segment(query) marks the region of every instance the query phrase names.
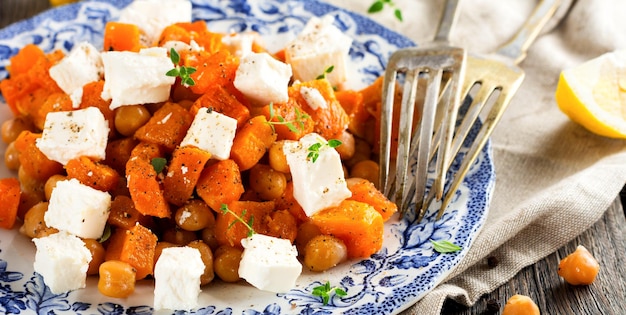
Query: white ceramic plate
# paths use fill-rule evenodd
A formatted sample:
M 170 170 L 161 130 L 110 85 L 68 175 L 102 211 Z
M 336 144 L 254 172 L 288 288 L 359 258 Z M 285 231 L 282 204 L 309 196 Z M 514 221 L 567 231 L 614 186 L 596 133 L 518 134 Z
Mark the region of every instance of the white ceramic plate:
M 437 204 L 433 205 L 426 217 L 418 225 L 413 218 L 400 219 L 392 218 L 386 225 L 384 246 L 380 252 L 365 260 L 348 262 L 325 273 L 304 272 L 293 290 L 282 295 L 260 291 L 242 281 L 235 284 L 227 284 L 217 281 L 203 288 L 200 298 L 201 307 L 190 312 L 196 314 L 395 314 L 415 303 L 451 272 L 467 252 L 486 219 L 495 177 L 489 144 L 476 162 L 447 212 L 440 220 L 435 220 Z M 353 73 L 348 87 L 358 89 L 374 81 L 383 71 L 387 59 L 392 52 L 399 48 L 413 45 L 408 39 L 389 30 L 362 16 L 317 1 L 253 0 L 245 1 L 193 0 L 193 18 L 206 20 L 211 30 L 224 32 L 253 30 L 262 34 L 270 50 L 276 50 L 295 36 L 311 16 L 333 15 L 337 26 L 354 39 L 350 54 Z M 51 293 L 45 286 L 41 277 L 33 272 L 34 246 L 30 240 L 15 231 L 0 230 L 0 314 L 43 314 L 64 312 L 82 314 L 153 314 L 152 281 L 142 280 L 132 298 L 112 300 L 97 293 L 96 278 L 88 280 L 88 288 L 57 295 Z M 27 43 L 35 43 L 47 51 L 58 48 L 68 50 L 77 42 L 87 40 L 101 47 L 103 27 L 107 21 L 116 19 L 120 11 L 130 0 L 86 1 L 53 9 L 35 17 L 0 30 L 0 79 L 6 78 L 7 59 Z M 328 305 L 323 305 L 321 298 L 311 295 L 312 289 L 327 281 L 346 290 L 348 295 L 341 298 L 334 296 Z M 450 254 L 439 254 L 433 250 L 430 240 L 448 240 L 462 247 L 460 251 Z M 7 107 L 0 103 L 0 120 L 4 121 L 11 116 Z M 16 176 L 0 166 L 0 177 Z M 165 314 L 182 313 L 173 311 L 160 311 Z M 458 167 L 458 158 L 453 167 Z

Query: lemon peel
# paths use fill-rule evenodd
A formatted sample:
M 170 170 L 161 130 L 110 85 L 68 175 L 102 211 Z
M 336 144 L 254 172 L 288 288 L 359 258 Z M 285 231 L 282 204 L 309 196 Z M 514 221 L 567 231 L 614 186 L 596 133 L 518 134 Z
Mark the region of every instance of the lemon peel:
M 562 112 L 566 114 L 570 119 L 596 134 L 608 137 L 626 139 L 626 50 L 619 50 L 604 54 L 572 68 L 563 70 L 560 75 L 555 94 L 556 102 Z

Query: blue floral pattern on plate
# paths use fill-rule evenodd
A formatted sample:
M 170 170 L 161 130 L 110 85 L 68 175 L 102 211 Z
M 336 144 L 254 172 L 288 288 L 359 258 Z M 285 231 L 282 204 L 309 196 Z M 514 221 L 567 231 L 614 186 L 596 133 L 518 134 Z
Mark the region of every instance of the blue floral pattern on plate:
M 464 257 L 485 221 L 495 181 L 495 173 L 491 155 L 491 148 L 489 143 L 472 167 L 450 207 L 440 220 L 435 220 L 437 204 L 433 204 L 426 217 L 419 224 L 412 216 L 402 219 L 394 217 L 386 225 L 383 249 L 368 259 L 351 261 L 324 273 L 303 272 L 295 288 L 283 295 L 260 291 L 244 283 L 227 284 L 217 281 L 203 288 L 200 298 L 201 307 L 190 312 L 178 311 L 160 311 L 164 314 L 349 314 L 396 314 L 421 298 L 443 280 Z M 280 48 L 295 36 L 312 16 L 332 15 L 335 19 L 335 25 L 354 39 L 350 52 L 353 69 L 348 87 L 358 89 L 372 83 L 384 70 L 389 55 L 396 49 L 413 45 L 411 41 L 362 16 L 322 2 L 303 0 L 237 0 L 231 1 L 209 0 L 192 0 L 194 19 L 206 20 L 211 30 L 223 32 L 257 31 L 262 35 L 270 52 Z M 152 314 L 152 284 L 149 280 L 139 281 L 135 295 L 125 300 L 109 299 L 97 293 L 96 279 L 88 279 L 88 288 L 57 295 L 51 293 L 39 275 L 33 272 L 34 244 L 15 230 L 0 230 L 0 313 L 7 314 Z M 101 43 L 103 28 L 107 21 L 116 19 L 121 11 L 131 0 L 96 1 L 91 0 L 57 8 L 0 30 L 0 80 L 7 76 L 8 59 L 27 43 L 35 43 L 47 51 L 55 49 L 70 50 L 75 43 L 82 41 Z M 349 293 L 344 297 L 332 296 L 328 305 L 323 305 L 321 298 L 311 295 L 313 288 L 328 281 Z M 441 254 L 434 251 L 430 240 L 448 240 L 462 247 L 460 251 L 449 254 Z M 0 118 L 7 119 L 11 113 L 2 105 Z M 0 173 L 1 177 L 16 176 L 2 167 Z M 460 156 L 453 163 L 453 168 L 459 168 Z

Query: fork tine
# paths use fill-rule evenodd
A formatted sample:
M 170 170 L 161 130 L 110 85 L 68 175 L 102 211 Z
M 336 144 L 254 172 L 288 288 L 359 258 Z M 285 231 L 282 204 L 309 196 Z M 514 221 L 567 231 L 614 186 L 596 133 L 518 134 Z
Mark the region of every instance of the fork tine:
M 432 139 L 435 123 L 435 118 L 437 110 L 437 103 L 443 70 L 441 69 L 429 69 L 424 100 L 421 110 L 422 114 L 417 132 L 411 139 L 411 145 L 412 151 L 417 150 L 416 155 L 417 162 L 416 165 L 416 173 L 413 178 L 415 183 L 410 185 L 416 189 L 412 199 L 419 207 L 421 213 L 426 188 L 426 184 L 428 177 L 428 168 L 431 146 L 432 148 Z M 402 198 L 402 209 L 407 209 L 408 207 L 404 206 L 406 198 Z
M 451 201 L 454 194 L 457 190 L 468 172 L 470 167 L 474 162 L 484 147 L 490 136 L 504 113 L 505 109 L 510 103 L 512 98 L 516 93 L 524 78 L 524 74 L 520 73 L 517 79 L 511 83 L 507 89 L 502 89 L 497 99 L 491 107 L 485 120 L 469 150 L 463 158 L 462 164 L 454 178 L 438 212 L 437 219 L 439 219 Z M 482 94 L 489 95 L 496 89 L 501 89 L 501 87 L 483 87 L 487 92 Z M 486 99 L 478 101 L 486 102 Z M 473 123 L 467 127 L 471 128 Z M 468 129 L 465 133 L 469 132 Z
M 399 115 L 400 119 L 399 124 L 398 143 L 396 163 L 395 188 L 395 200 L 403 204 L 408 192 L 404 190 L 407 183 L 407 178 L 409 163 L 409 156 L 411 141 L 414 109 L 416 100 L 418 82 L 420 73 L 420 68 L 407 70 L 402 95 L 402 101 Z
M 391 155 L 392 119 L 393 117 L 394 98 L 396 79 L 397 74 L 394 56 L 392 56 L 389 61 L 387 67 L 383 80 L 383 87 L 382 94 L 383 104 L 381 108 L 380 136 L 379 153 L 379 185 L 385 195 L 389 197 L 392 185 L 389 179 Z

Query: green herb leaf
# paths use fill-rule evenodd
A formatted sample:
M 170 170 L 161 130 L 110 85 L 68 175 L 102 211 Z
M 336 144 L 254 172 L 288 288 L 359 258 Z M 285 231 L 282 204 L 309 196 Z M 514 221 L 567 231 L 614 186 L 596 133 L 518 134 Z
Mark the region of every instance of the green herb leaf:
M 314 164 L 319 157 L 320 151 L 325 146 L 327 146 L 331 148 L 335 148 L 342 144 L 343 143 L 339 140 L 335 139 L 332 139 L 325 143 L 318 142 L 313 144 L 307 148 L 308 153 L 307 155 L 307 159 L 311 160 L 312 164 L 313 162 Z
M 106 224 L 102 234 L 101 236 L 98 240 L 99 243 L 103 243 L 109 239 L 112 233 L 112 230 L 110 225 L 108 224 Z
M 230 210 L 226 204 L 221 204 L 220 209 L 224 215 L 229 213 L 236 218 L 236 219 L 229 224 L 227 229 L 230 229 L 235 223 L 239 222 L 245 225 L 248 230 L 247 237 L 250 237 L 256 233 L 252 227 L 252 226 L 254 222 L 254 216 L 250 214 L 250 217 L 248 221 L 244 221 L 242 217 L 246 215 L 247 211 L 246 209 L 242 210 L 241 217 L 231 210 Z
M 331 287 L 329 282 L 328 281 L 324 284 L 313 288 L 312 293 L 312 295 L 321 297 L 324 305 L 328 304 L 330 300 L 331 294 L 342 297 L 347 295 L 347 292 L 341 288 L 337 287 Z
M 292 121 L 288 121 L 280 115 L 276 114 L 273 107 L 273 103 L 269 103 L 269 113 L 270 117 L 266 123 L 270 125 L 274 133 L 275 129 L 274 125 L 284 125 L 292 132 L 296 133 L 304 129 L 304 122 L 311 116 L 298 110 L 298 108 L 294 108 L 296 118 Z M 300 130 L 293 124 L 296 123 L 300 126 Z
M 440 253 L 452 253 L 460 250 L 463 249 L 459 246 L 446 240 L 442 240 L 438 241 L 431 240 L 429 241 L 433 244 L 434 250 Z
M 167 160 L 164 158 L 160 157 L 156 157 L 156 158 L 151 159 L 151 164 L 156 172 L 157 174 L 161 173 L 164 169 L 167 163 Z
M 180 56 L 174 48 L 170 48 L 170 58 L 174 65 L 174 68 L 166 72 L 166 75 L 172 77 L 181 77 L 181 84 L 185 86 L 191 86 L 195 85 L 195 81 L 189 76 L 197 71 L 194 67 L 179 66 Z
M 384 6 L 384 2 L 382 1 L 376 1 L 369 7 L 368 12 L 369 13 L 376 13 L 382 11 Z
M 321 79 L 326 78 L 326 75 L 330 73 L 334 70 L 334 65 L 332 65 L 325 69 L 323 73 L 316 77 L 317 80 Z
M 403 20 L 402 13 L 400 9 L 396 9 L 394 12 L 394 14 L 397 19 L 402 22 Z

